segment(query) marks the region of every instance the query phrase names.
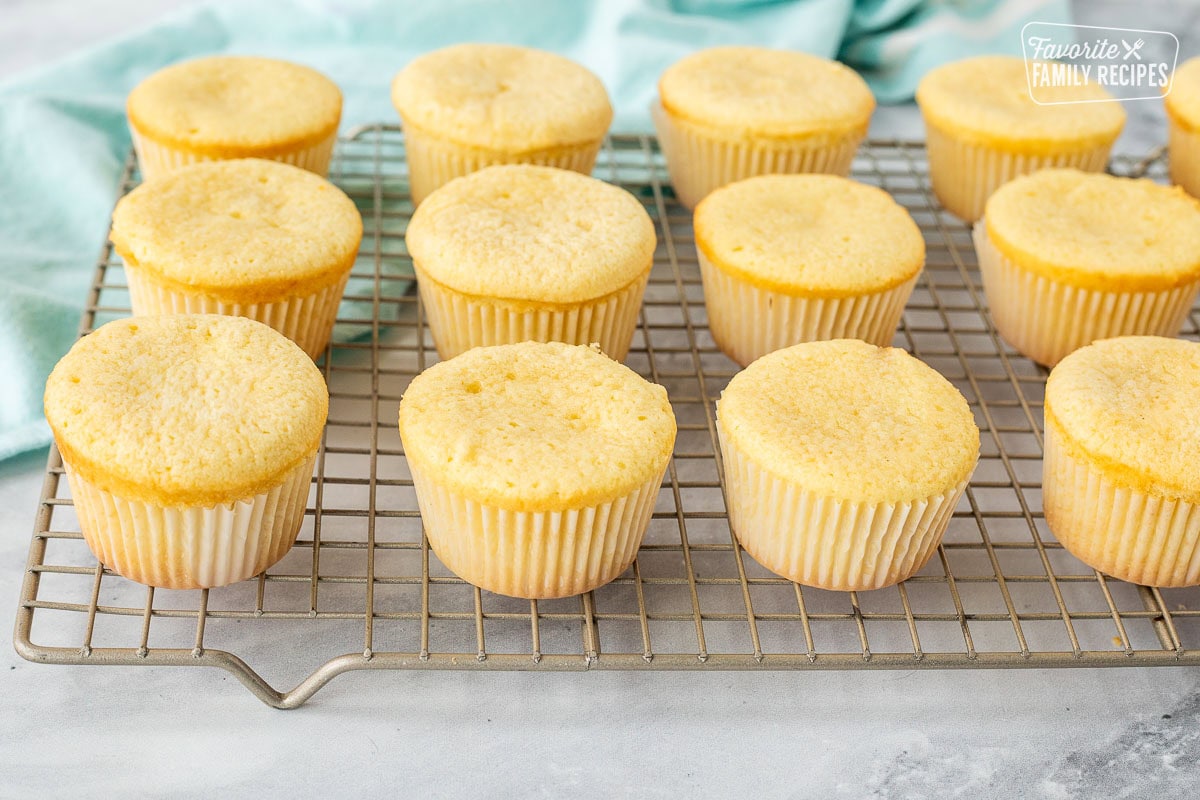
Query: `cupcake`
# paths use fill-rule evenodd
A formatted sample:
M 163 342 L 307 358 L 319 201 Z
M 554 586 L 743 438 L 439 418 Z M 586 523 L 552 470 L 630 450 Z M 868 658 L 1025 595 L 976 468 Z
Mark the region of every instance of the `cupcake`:
M 452 179 L 496 164 L 538 164 L 590 174 L 614 113 L 602 82 L 586 68 L 561 56 L 531 48 L 493 44 L 459 44 L 418 57 L 397 74 L 392 85 L 392 99 L 403 124 L 413 203 L 419 203 L 429 194 Z
M 1057 539 L 1072 554 L 1096 570 L 1133 583 L 1167 587 L 1200 585 L 1200 354 L 1200 344 L 1174 339 L 1138 336 L 1103 340 L 1075 351 L 1050 372 L 1045 395 L 1045 451 L 1042 495 L 1046 521 Z
M 83 537 L 101 563 L 132 580 L 160 588 L 189 589 L 221 586 L 255 576 L 279 560 L 293 544 L 303 519 L 313 467 L 327 414 L 328 394 L 319 370 L 294 343 L 262 324 L 247 319 L 209 315 L 180 315 L 112 321 L 78 341 L 54 369 L 45 388 L 45 413 L 60 452 Z
M 827 173 L 844 176 L 849 173 L 853 157 L 866 132 L 876 102 L 863 80 L 853 70 L 833 61 L 801 53 L 752 47 L 718 47 L 693 53 L 668 68 L 658 81 L 659 98 L 650 109 L 677 198 L 691 209 L 710 192 L 728 183 L 757 175 L 777 173 Z
M 654 226 L 642 204 L 625 190 L 571 171 L 531 165 L 493 166 L 453 181 L 432 194 L 415 212 L 407 229 L 406 243 L 413 262 L 423 305 L 439 355 L 448 359 L 473 347 L 536 340 L 583 344 L 596 343 L 612 358 L 622 360 L 630 347 L 656 244 Z
M 987 202 L 985 218 L 974 227 L 974 240 L 991 314 L 998 332 L 1023 355 L 1051 367 L 1070 352 L 1097 339 L 1140 334 L 1176 336 L 1200 287 L 1200 203 L 1177 188 L 1168 188 L 1144 179 L 1136 180 L 1054 168 L 1019 178 L 998 189 Z
M 279 60 L 245 56 L 212 56 L 179 63 L 158 71 L 137 85 L 127 99 L 127 115 L 143 178 L 150 179 L 189 163 L 253 157 L 282 161 L 325 176 L 327 172 L 341 116 L 342 96 L 336 84 L 311 68 Z
M 979 452 L 979 433 L 966 400 L 943 376 L 902 350 L 878 347 L 858 340 L 835 340 L 795 345 L 760 358 L 732 379 L 717 403 L 717 426 L 723 461 L 730 523 L 738 541 L 762 566 L 796 583 L 832 590 L 864 590 L 890 586 L 915 574 L 933 555 L 973 471 Z
M 774 175 L 751 178 L 715 190 L 697 206 L 693 222 L 710 330 L 720 349 L 743 366 L 770 352 L 802 342 L 828 339 L 859 338 L 877 345 L 889 344 L 925 260 L 924 237 L 908 212 L 882 190 L 833 175 Z
M 1169 136 L 1169 171 L 1172 182 L 1182 187 L 1192 196 L 1200 198 L 1200 56 L 1186 62 L 1175 71 L 1172 89 L 1165 99 Z
M 987 198 L 1000 186 L 1015 177 L 1049 167 L 1071 167 L 1093 172 L 1104 171 L 1113 144 L 1124 126 L 1125 114 L 1113 97 L 1098 84 L 1037 89 L 1038 103 L 1031 98 L 1024 59 L 1004 56 L 982 56 L 945 65 L 929 72 L 917 86 L 916 98 L 925 122 L 930 176 L 934 191 L 943 207 L 970 223 L 981 217 Z
M 246 159 L 189 165 L 139 186 L 120 200 L 114 211 L 110 238 L 124 262 L 133 312 L 136 316 L 178 313 L 215 313 L 248 317 L 266 323 L 297 343 L 314 359 L 325 352 L 341 297 L 362 237 L 362 220 L 353 202 L 338 188 L 310 172 L 273 161 Z
M 541 599 L 567 596 L 589 591 L 614 579 L 632 563 L 650 518 L 673 447 L 677 426 L 665 391 L 591 348 L 557 343 L 525 343 L 475 349 L 430 368 L 412 380 L 399 406 L 399 429 L 429 543 L 444 565 L 472 584 L 504 595 Z

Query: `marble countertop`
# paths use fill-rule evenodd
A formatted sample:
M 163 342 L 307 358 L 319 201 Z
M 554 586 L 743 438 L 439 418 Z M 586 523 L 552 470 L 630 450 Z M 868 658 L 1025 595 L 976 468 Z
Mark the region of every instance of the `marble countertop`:
M 25 663 L 7 646 L 0 648 L 0 797 L 286 795 L 397 793 L 409 796 L 559 797 L 571 792 L 594 796 L 828 798 L 1192 796 L 1200 778 L 1200 672 L 1190 669 L 717 673 L 352 673 L 338 678 L 305 707 L 285 714 L 263 707 L 230 676 L 218 670 L 50 667 Z M 112 0 L 99 15 L 65 0 L 0 0 L 0 77 L 54 58 L 181 4 Z M 41 453 L 0 464 L 0 618 L 12 620 L 44 461 Z M 1079 22 L 1193 32 L 1184 52 L 1200 52 L 1200 4 L 1159 2 L 1133 3 L 1077 2 Z M 1162 140 L 1158 104 L 1129 104 L 1131 122 L 1119 149 L 1140 154 Z M 882 108 L 872 128 L 875 136 L 920 136 L 915 108 Z

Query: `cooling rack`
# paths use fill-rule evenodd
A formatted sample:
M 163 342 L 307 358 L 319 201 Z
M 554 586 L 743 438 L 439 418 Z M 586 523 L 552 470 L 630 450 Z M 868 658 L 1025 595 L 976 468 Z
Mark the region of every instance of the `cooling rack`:
M 991 325 L 967 226 L 939 208 L 931 193 L 921 143 L 877 140 L 865 144 L 854 164 L 853 177 L 885 188 L 912 213 L 927 240 L 928 264 L 907 308 L 894 342 L 937 368 L 967 396 L 983 434 L 980 464 L 935 557 L 916 577 L 890 589 L 845 594 L 804 588 L 770 574 L 737 547 L 730 534 L 714 435 L 714 400 L 738 368 L 714 346 L 706 317 L 689 213 L 674 200 L 656 141 L 648 136 L 612 136 L 601 154 L 595 175 L 627 188 L 643 202 L 658 227 L 659 246 L 628 365 L 668 389 L 679 424 L 678 441 L 644 544 L 633 567 L 611 584 L 576 598 L 537 602 L 500 597 L 464 584 L 440 564 L 426 542 L 394 419 L 407 381 L 437 359 L 414 287 L 402 236 L 411 213 L 402 133 L 392 126 L 371 124 L 342 139 L 330 175 L 358 204 L 366 224 L 363 246 L 339 314 L 337 340 L 320 362 L 331 391 L 330 414 L 298 543 L 284 560 L 254 580 L 211 591 L 156 590 L 132 583 L 98 565 L 81 538 L 57 451 L 51 450 L 18 610 L 14 644 L 23 657 L 40 663 L 217 667 L 232 673 L 266 704 L 296 708 L 341 672 L 368 669 L 576 670 L 603 669 L 818 669 L 1090 666 L 1200 664 L 1200 589 L 1166 590 L 1130 585 L 1094 572 L 1065 552 L 1048 531 L 1041 510 L 1042 401 L 1046 371 L 1011 351 Z M 80 334 L 129 311 L 121 262 L 106 243 L 98 260 Z M 1163 178 L 1160 152 L 1142 160 L 1116 159 L 1114 172 Z M 132 155 L 119 188 L 124 194 L 139 182 Z M 1193 310 L 1183 335 L 1200 339 L 1200 314 Z

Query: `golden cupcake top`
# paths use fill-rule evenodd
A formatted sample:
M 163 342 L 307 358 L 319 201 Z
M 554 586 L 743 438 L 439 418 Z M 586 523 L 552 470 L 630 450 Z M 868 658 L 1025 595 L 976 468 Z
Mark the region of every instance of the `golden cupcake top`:
M 883 291 L 904 283 L 921 272 L 926 252 L 922 234 L 908 212 L 881 189 L 836 176 L 807 174 L 759 176 L 724 186 L 707 196 L 696 208 L 694 219 L 696 243 L 707 259 L 725 271 L 761 287 L 785 293 L 827 297 L 839 297 Z
M 661 474 L 671 455 L 676 432 L 675 420 L 664 388 L 646 381 L 629 369 L 589 347 L 554 343 L 527 343 L 477 348 L 425 370 L 412 381 L 400 403 L 399 428 L 407 459 L 439 482 L 477 502 L 514 511 L 554 511 L 598 505 L 625 495 Z
M 1164 100 L 1167 113 L 1182 127 L 1194 131 L 1200 131 L 1200 57 L 1194 57 L 1178 67 L 1175 71 L 1171 90 Z
M 233 157 L 286 152 L 324 140 L 336 131 L 341 117 L 342 95 L 336 84 L 317 71 L 299 64 L 259 57 L 221 55 L 180 62 L 154 73 L 136 86 L 127 99 L 127 112 L 131 125 L 142 134 L 178 147 L 221 157 Z
M 1024 149 L 1045 150 L 1068 144 L 1075 146 L 1098 145 L 1114 141 L 1124 126 L 1125 114 L 1118 102 L 1094 102 L 1114 100 L 1112 96 L 1100 85 L 1037 87 L 1036 94 L 1042 105 L 1032 100 L 1024 59 L 1008 56 L 981 56 L 944 65 L 927 73 L 917 85 L 916 99 L 925 118 L 939 128 L 961 138 L 992 145 L 1017 145 Z
M 905 502 L 940 494 L 970 477 L 979 454 L 979 432 L 967 402 L 958 390 L 933 369 L 900 349 L 878 347 L 859 340 L 844 339 L 795 345 L 762 357 L 734 377 L 723 392 L 716 408 L 723 435 L 766 471 L 818 495 L 857 502 Z
M 614 115 L 604 85 L 590 70 L 562 56 L 532 48 L 495 44 L 458 44 L 417 57 L 395 76 L 392 86 L 392 100 L 406 127 L 414 127 L 468 146 L 519 153 L 598 140 L 605 135 Z
M 1120 483 L 1159 495 L 1200 504 L 1200 343 L 1160 337 L 1138 336 L 1102 340 L 1068 354 L 1052 371 L 1047 382 L 1045 400 L 1046 425 L 1056 427 L 1070 453 L 1093 465 Z
M 757 47 L 725 46 L 696 51 L 675 63 L 664 72 L 658 83 L 660 103 L 672 116 L 703 128 L 711 135 L 730 137 L 790 138 L 818 134 L 865 133 L 876 100 L 859 74 L 838 62 L 803 53 Z
M 998 250 L 1021 267 L 1074 286 L 1109 291 L 1165 290 L 1200 279 L 1200 203 L 1178 187 L 1165 187 L 1147 179 L 1132 179 L 1068 169 L 1048 169 L 1015 179 L 1000 187 L 987 201 L 984 220 L 988 237 Z
M 274 487 L 316 451 L 327 415 L 328 395 L 321 373 L 299 347 L 264 324 L 240 317 L 209 315 L 172 315 L 115 320 L 79 340 L 52 370 L 44 395 L 45 413 L 63 457 L 81 477 L 118 496 L 165 506 L 202 506 L 250 497 Z
M 204 293 L 229 302 L 268 302 L 317 290 L 338 281 L 353 265 L 362 236 L 362 219 L 353 202 L 337 187 L 311 172 L 278 162 L 258 159 L 243 159 L 192 164 L 141 185 L 120 200 L 114 211 L 111 235 L 114 246 L 129 267 L 144 270 L 152 280 L 173 289 Z
M 531 165 L 492 166 L 452 181 L 430 194 L 415 211 L 406 233 L 406 245 L 415 262 L 428 277 L 463 294 L 550 303 L 568 303 L 599 298 L 628 286 L 651 267 L 656 241 L 653 223 L 640 201 L 619 187 L 570 171 Z

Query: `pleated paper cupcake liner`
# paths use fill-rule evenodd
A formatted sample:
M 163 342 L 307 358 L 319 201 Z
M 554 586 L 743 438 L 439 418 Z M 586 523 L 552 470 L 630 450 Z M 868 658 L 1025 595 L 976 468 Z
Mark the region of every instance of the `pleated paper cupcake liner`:
M 1170 178 L 1173 183 L 1180 186 L 1193 197 L 1200 198 L 1200 132 L 1188 130 L 1168 115 L 1169 146 L 1168 153 Z
M 1168 498 L 1118 483 L 1090 463 L 1070 453 L 1064 443 L 1064 435 L 1053 422 L 1046 423 L 1042 494 L 1045 516 L 1050 530 L 1067 551 L 1095 570 L 1132 583 L 1164 587 L 1180 587 L 1200 584 L 1200 506 L 1181 499 Z
M 216 588 L 253 577 L 279 561 L 293 545 L 303 520 L 316 453 L 289 474 L 278 487 L 252 497 L 209 507 L 187 506 L 165 506 L 118 497 L 76 474 L 69 463 L 64 464 L 84 539 L 99 561 L 129 579 L 156 587 L 176 589 Z
M 1052 366 L 1073 351 L 1096 340 L 1126 335 L 1155 335 L 1171 337 L 1177 335 L 1200 287 L 1200 283 L 1195 282 L 1160 292 L 1117 292 L 1080 288 L 1052 280 L 1041 274 L 1021 268 L 997 249 L 986 232 L 986 222 L 982 219 L 974 226 L 973 237 L 991 315 L 998 332 L 1022 354 L 1041 364 Z
M 731 527 L 741 546 L 765 568 L 799 584 L 837 591 L 857 591 L 887 587 L 911 577 L 929 561 L 941 541 L 957 502 L 966 488 L 969 478 L 939 494 L 912 502 L 864 503 L 818 495 L 769 473 L 738 448 L 724 432 L 718 418 L 718 432 L 721 446 Z
M 314 360 L 323 355 L 331 335 L 339 305 L 349 276 L 349 271 L 336 282 L 311 294 L 287 298 L 267 303 L 228 303 L 207 295 L 184 292 L 165 287 L 146 277 L 142 269 L 126 265 L 125 269 L 133 314 L 144 315 L 203 313 L 246 317 L 266 324 L 295 342 Z
M 815 139 L 726 141 L 708 137 L 689 126 L 678 124 L 657 100 L 651 107 L 651 113 L 676 196 L 683 205 L 691 209 L 714 190 L 735 181 L 766 174 L 822 173 L 849 176 L 853 158 L 863 137 L 858 133 L 831 141 Z
M 460 293 L 432 279 L 418 266 L 414 264 L 420 294 L 426 316 L 439 356 L 448 359 L 474 347 L 533 341 L 556 341 L 571 344 L 599 344 L 602 352 L 621 362 L 627 354 L 636 328 L 643 295 L 649 276 L 649 269 L 626 287 L 598 299 L 571 305 L 545 305 L 476 297 Z
M 433 191 L 452 180 L 490 166 L 506 164 L 528 164 L 560 168 L 590 175 L 603 142 L 603 138 L 588 142 L 522 153 L 508 153 L 464 146 L 426 133 L 406 124 L 404 127 L 406 155 L 409 171 L 410 191 L 414 204 L 418 204 Z
M 975 222 L 983 215 L 987 199 L 1000 186 L 1016 177 L 1050 167 L 1073 167 L 1084 171 L 1103 172 L 1108 162 L 1112 142 L 1097 146 L 1074 148 L 1043 154 L 1017 153 L 961 140 L 943 131 L 926 121 L 926 143 L 930 177 L 935 194 L 944 207 L 967 222 Z
M 149 180 L 190 164 L 213 161 L 230 160 L 230 157 L 195 152 L 159 142 L 141 134 L 131 127 L 130 131 L 140 167 L 143 181 Z M 330 136 L 314 144 L 290 152 L 259 156 L 249 155 L 236 157 L 259 157 L 293 165 L 323 176 L 327 175 L 337 135 L 336 129 Z
M 861 339 L 880 346 L 889 346 L 918 276 L 883 292 L 840 298 L 807 297 L 790 295 L 759 287 L 725 272 L 698 251 L 709 327 L 716 343 L 726 355 L 743 366 L 768 353 L 803 342 L 845 338 Z
M 519 512 L 500 509 L 473 501 L 432 479 L 410 461 L 410 466 L 425 531 L 434 552 L 447 568 L 473 585 L 507 596 L 536 599 L 565 597 L 589 591 L 614 580 L 632 564 L 650 519 L 665 470 L 630 493 L 610 502 L 584 508 L 550 512 Z

